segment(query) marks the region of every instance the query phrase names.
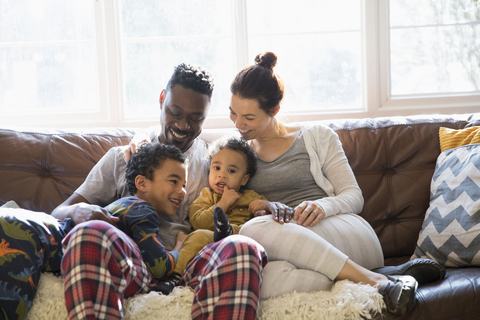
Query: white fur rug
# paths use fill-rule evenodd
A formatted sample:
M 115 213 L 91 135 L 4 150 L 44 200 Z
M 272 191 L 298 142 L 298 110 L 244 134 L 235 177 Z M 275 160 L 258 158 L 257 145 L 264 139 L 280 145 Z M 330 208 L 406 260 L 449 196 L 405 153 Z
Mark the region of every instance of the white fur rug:
M 382 297 L 378 293 L 376 289 L 370 286 L 357 284 L 344 280 L 336 283 L 330 291 L 326 291 L 303 293 L 293 293 L 274 298 L 261 300 L 258 320 L 277 319 L 293 320 L 302 319 L 349 319 L 353 320 L 370 319 L 375 313 L 380 312 L 385 307 Z M 190 314 L 191 302 L 193 298 L 193 292 L 188 288 L 178 287 L 168 296 L 153 292 L 132 297 L 124 300 L 124 311 L 125 319 L 137 320 L 164 319 L 191 319 Z M 50 273 L 44 273 L 41 277 L 37 293 L 27 319 L 32 320 L 68 319 L 63 294 L 63 283 L 60 277 L 57 277 Z

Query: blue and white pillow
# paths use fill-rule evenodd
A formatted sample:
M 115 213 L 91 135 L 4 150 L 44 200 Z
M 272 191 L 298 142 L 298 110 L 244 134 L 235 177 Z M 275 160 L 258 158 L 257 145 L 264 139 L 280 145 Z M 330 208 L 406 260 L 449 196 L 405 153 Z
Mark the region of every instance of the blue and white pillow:
M 444 151 L 438 157 L 434 174 L 432 178 L 430 204 L 425 217 L 414 254 L 412 258 L 425 258 L 434 259 L 446 267 L 480 266 L 480 144 L 472 144 Z

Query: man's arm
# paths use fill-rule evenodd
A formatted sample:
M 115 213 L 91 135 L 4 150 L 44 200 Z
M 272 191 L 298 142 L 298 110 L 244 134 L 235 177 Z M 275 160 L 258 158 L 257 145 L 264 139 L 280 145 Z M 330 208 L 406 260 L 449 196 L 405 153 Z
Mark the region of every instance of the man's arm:
M 52 216 L 60 220 L 71 218 L 77 224 L 91 220 L 102 220 L 111 223 L 119 219 L 111 217 L 103 207 L 108 204 L 123 196 L 124 190 L 117 190 L 118 185 L 125 184 L 125 169 L 126 165 L 123 159 L 123 147 L 114 147 L 109 150 L 95 165 L 91 170 L 85 180 L 79 188 L 75 190 L 73 194 L 52 212 Z
M 71 196 L 56 208 L 54 210 L 51 214 L 54 217 L 60 220 L 64 220 L 66 218 L 72 218 L 76 224 L 91 220 L 102 220 L 107 222 L 113 224 L 120 218 L 109 216 L 107 211 L 98 205 L 90 204 L 84 197 L 79 194 L 74 192 Z

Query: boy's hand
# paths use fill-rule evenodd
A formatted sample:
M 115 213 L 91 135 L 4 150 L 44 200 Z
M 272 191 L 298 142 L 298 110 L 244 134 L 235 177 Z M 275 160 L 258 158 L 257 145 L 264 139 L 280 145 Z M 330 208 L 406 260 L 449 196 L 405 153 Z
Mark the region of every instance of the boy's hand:
M 227 212 L 228 208 L 232 205 L 238 200 L 240 199 L 240 195 L 233 189 L 229 189 L 225 184 L 223 193 L 221 199 L 217 204 L 217 206 L 219 206 L 225 211 L 223 212 Z

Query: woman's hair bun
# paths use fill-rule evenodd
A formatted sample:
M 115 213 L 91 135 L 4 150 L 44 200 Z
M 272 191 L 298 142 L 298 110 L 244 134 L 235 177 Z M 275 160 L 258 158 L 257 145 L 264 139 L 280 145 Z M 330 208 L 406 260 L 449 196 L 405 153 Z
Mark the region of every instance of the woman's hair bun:
M 275 66 L 277 62 L 277 56 L 272 52 L 266 52 L 258 54 L 255 58 L 255 63 L 260 66 L 267 68 L 273 69 Z

